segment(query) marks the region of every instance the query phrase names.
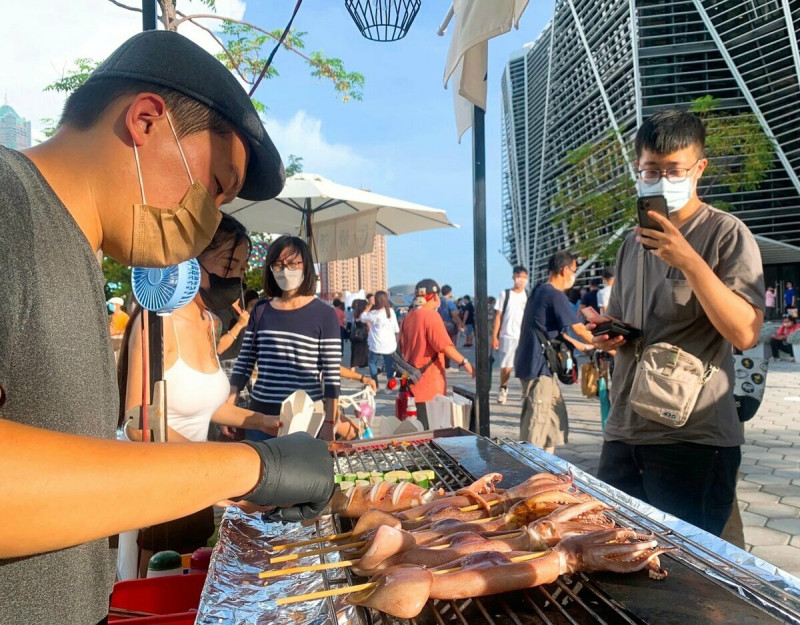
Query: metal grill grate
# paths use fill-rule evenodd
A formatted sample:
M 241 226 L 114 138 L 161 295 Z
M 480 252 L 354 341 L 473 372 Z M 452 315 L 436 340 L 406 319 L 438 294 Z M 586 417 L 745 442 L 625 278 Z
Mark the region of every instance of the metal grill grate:
M 633 615 L 584 575 L 564 576 L 555 583 L 515 593 L 457 601 L 431 601 L 419 617 L 410 622 L 465 625 L 482 622 L 489 624 L 551 624 L 555 625 L 585 623 L 614 624 L 643 624 L 642 620 Z M 399 444 L 371 446 L 335 452 L 336 470 L 341 473 L 378 470 L 385 471 L 400 469 L 410 471 L 432 469 L 436 474 L 435 486 L 453 490 L 467 486 L 478 476 L 471 475 L 433 441 L 413 441 Z M 367 623 L 398 623 L 405 622 L 375 611 L 362 610 L 360 616 Z M 345 577 L 330 577 L 325 584 L 333 585 L 358 583 L 364 580 L 353 581 L 348 569 Z
M 800 598 L 776 588 L 730 560 L 722 560 L 717 553 L 686 537 L 675 533 L 668 527 L 645 515 L 626 503 L 610 497 L 605 493 L 582 481 L 576 480 L 582 491 L 613 505 L 615 509 L 610 514 L 619 525 L 658 535 L 662 542 L 680 548 L 670 556 L 678 559 L 715 584 L 738 590 L 748 602 L 761 608 L 784 622 L 800 624 Z M 498 441 L 503 449 L 539 471 L 548 472 L 557 471 L 561 469 L 527 443 L 504 438 Z M 735 583 L 730 579 L 729 570 L 736 571 Z

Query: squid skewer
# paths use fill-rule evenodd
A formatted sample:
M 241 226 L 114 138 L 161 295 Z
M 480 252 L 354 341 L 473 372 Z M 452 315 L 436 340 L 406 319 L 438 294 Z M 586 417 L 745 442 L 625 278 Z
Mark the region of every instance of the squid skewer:
M 337 589 L 330 594 L 354 593 L 346 600 L 352 604 L 370 607 L 400 618 L 412 618 L 418 615 L 428 599 L 450 600 L 481 596 L 529 588 L 555 581 L 559 575 L 585 571 L 606 571 L 629 573 L 647 568 L 653 579 L 664 579 L 668 574 L 660 565 L 658 556 L 675 548 L 660 547 L 653 536 L 638 534 L 632 530 L 614 529 L 595 532 L 563 540 L 554 548 L 537 557 L 531 554 L 487 552 L 476 553 L 433 570 L 418 566 L 399 566 L 383 571 L 368 583 L 346 589 Z M 278 599 L 277 604 L 282 605 L 331 595 L 324 592 Z

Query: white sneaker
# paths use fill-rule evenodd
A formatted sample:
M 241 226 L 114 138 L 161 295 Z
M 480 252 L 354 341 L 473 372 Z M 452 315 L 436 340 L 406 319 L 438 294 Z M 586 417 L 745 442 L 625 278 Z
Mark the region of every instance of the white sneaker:
M 497 402 L 497 403 L 501 405 L 505 405 L 507 403 L 507 399 L 508 391 L 507 387 L 501 387 L 498 395 Z

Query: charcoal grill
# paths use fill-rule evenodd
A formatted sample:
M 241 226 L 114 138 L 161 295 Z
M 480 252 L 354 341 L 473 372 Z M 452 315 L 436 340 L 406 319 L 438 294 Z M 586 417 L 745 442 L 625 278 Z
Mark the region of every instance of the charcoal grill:
M 661 558 L 670 575 L 663 583 L 650 580 L 645 573 L 622 575 L 580 573 L 562 577 L 555 583 L 523 591 L 460 601 L 430 601 L 413 624 L 551 624 L 738 623 L 800 623 L 800 581 L 732 546 L 633 499 L 576 469 L 574 478 L 579 489 L 613 506 L 612 515 L 620 525 L 656 534 L 664 545 L 679 546 L 680 550 Z M 303 580 L 295 579 L 293 589 L 273 584 L 265 588 L 257 584 L 256 571 L 266 566 L 264 532 L 283 537 L 285 530 L 254 527 L 253 516 L 234 515 L 223 523 L 220 543 L 215 553 L 197 623 L 238 623 L 308 622 L 319 623 L 397 624 L 406 622 L 369 609 L 347 607 L 341 597 L 316 602 L 312 611 L 282 613 L 269 602 L 287 592 L 305 592 L 301 587 L 336 588 L 364 582 L 343 568 L 315 572 Z M 505 484 L 516 484 L 538 472 L 564 472 L 570 465 L 528 444 L 502 438 L 494 442 L 461 429 L 437 430 L 434 437 L 411 436 L 392 440 L 362 441 L 333 452 L 337 472 L 408 470 L 434 470 L 437 485 L 453 491 L 492 471 L 503 473 Z M 328 524 L 306 529 L 306 535 L 321 535 L 350 530 L 351 521 L 335 517 Z M 319 556 L 319 562 L 337 561 L 337 554 Z M 254 605 L 250 620 L 241 618 Z

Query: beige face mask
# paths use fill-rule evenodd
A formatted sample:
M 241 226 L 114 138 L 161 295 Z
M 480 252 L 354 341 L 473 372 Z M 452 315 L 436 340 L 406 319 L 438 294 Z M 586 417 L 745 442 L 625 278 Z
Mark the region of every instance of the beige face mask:
M 167 119 L 176 141 L 191 184 L 183 198 L 175 208 L 163 208 L 147 205 L 138 154 L 135 141 L 133 145 L 143 204 L 135 204 L 133 208 L 133 236 L 131 256 L 131 265 L 135 267 L 164 267 L 171 266 L 198 256 L 210 244 L 222 217 L 212 198 L 202 183 L 193 179 L 187 162 L 170 117 L 167 112 Z

